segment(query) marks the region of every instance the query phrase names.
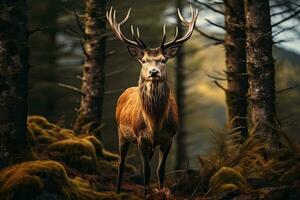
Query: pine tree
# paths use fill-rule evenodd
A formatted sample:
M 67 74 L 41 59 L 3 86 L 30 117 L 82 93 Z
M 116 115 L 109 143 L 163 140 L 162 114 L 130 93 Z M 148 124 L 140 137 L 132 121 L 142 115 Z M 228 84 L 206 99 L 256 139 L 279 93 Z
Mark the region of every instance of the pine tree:
M 78 132 L 83 132 L 83 128 L 89 131 L 93 131 L 102 124 L 102 115 L 104 96 L 104 90 L 105 78 L 104 69 L 106 53 L 106 31 L 105 22 L 106 0 L 85 0 L 86 7 L 85 14 L 85 25 L 84 36 L 85 34 L 84 47 L 85 61 L 84 65 L 81 90 L 83 93 L 80 106 L 79 113 L 74 126 L 74 130 Z
M 224 13 L 226 34 L 224 42 L 226 57 L 226 67 L 227 83 L 226 98 L 228 113 L 228 117 L 230 128 L 241 132 L 241 137 L 247 137 L 248 133 L 247 127 L 247 109 L 248 101 L 246 96 L 248 89 L 248 83 L 246 71 L 246 45 L 244 25 L 244 6 L 242 2 L 238 0 L 224 0 L 225 11 Z
M 272 38 L 272 30 L 270 16 L 269 0 L 256 1 L 252 0 L 245 0 L 246 31 L 247 51 L 247 69 L 249 76 L 249 99 L 251 103 L 250 109 L 251 121 L 255 130 L 252 131 L 258 135 L 265 136 L 271 140 L 276 134 L 276 110 L 275 87 L 274 76 L 275 78 L 274 60 L 272 56 L 272 47 L 273 43 Z

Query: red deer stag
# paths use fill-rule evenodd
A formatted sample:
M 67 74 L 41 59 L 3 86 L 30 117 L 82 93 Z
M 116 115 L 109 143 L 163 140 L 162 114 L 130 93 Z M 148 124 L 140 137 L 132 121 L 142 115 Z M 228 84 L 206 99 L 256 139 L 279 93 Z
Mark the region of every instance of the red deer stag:
M 129 53 L 139 61 L 142 66 L 137 87 L 131 87 L 124 91 L 118 100 L 116 108 L 116 118 L 118 127 L 120 159 L 118 177 L 117 192 L 120 192 L 123 171 L 125 166 L 125 159 L 130 142 L 137 143 L 138 150 L 142 161 L 145 192 L 148 193 L 150 170 L 149 161 L 153 154 L 154 147 L 159 146 L 159 162 L 157 172 L 160 188 L 164 187 L 165 166 L 167 157 L 172 144 L 172 140 L 177 131 L 178 123 L 178 113 L 175 99 L 170 90 L 167 79 L 167 72 L 166 63 L 168 59 L 175 57 L 182 44 L 191 37 L 196 21 L 198 14 L 198 10 L 191 8 L 192 18 L 190 22 L 184 20 L 178 8 L 178 14 L 179 18 L 188 29 L 186 33 L 183 37 L 178 37 L 178 26 L 176 30 L 175 38 L 169 42 L 165 42 L 166 38 L 166 31 L 164 25 L 163 32 L 163 39 L 160 47 L 156 48 L 148 48 L 141 39 L 138 27 L 134 32 L 133 26 L 131 26 L 132 39 L 128 39 L 121 31 L 121 26 L 128 20 L 130 13 L 129 8 L 127 15 L 121 22 L 117 22 L 116 17 L 116 11 L 111 7 L 106 16 L 111 27 L 117 38 L 126 43 Z

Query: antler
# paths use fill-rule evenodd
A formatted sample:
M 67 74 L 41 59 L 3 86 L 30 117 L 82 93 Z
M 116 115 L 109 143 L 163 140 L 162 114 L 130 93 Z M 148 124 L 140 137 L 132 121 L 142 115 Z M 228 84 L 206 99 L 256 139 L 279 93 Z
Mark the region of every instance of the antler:
M 161 49 L 166 49 L 172 46 L 180 45 L 181 44 L 188 40 L 191 36 L 196 23 L 196 22 L 198 15 L 198 9 L 192 9 L 194 8 L 190 5 L 191 12 L 192 14 L 192 18 L 190 22 L 186 21 L 183 17 L 179 9 L 177 9 L 177 13 L 180 20 L 184 25 L 188 27 L 188 31 L 186 33 L 183 37 L 179 38 L 178 31 L 178 27 L 176 27 L 176 31 L 175 36 L 173 40 L 166 43 L 165 44 L 166 36 L 166 29 L 164 24 L 163 31 L 163 37 L 161 45 Z
M 121 30 L 121 25 L 123 25 L 128 19 L 130 14 L 131 8 L 128 11 L 125 17 L 122 21 L 118 23 L 116 19 L 116 11 L 115 9 L 114 11 L 112 6 L 109 11 L 106 12 L 106 17 L 112 29 L 112 30 L 119 39 L 124 42 L 128 45 L 133 46 L 140 48 L 145 49 L 147 48 L 144 42 L 140 39 L 140 35 L 139 30 L 140 29 L 136 28 L 136 35 L 133 27 L 131 24 L 131 32 L 133 40 L 131 40 L 125 37 Z M 136 36 L 137 34 L 137 38 Z

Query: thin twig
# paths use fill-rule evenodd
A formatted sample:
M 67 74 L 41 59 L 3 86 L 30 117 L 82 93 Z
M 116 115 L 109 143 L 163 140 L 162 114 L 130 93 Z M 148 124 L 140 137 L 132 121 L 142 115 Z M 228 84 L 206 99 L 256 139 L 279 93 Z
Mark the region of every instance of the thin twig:
M 34 33 L 41 32 L 51 29 L 48 27 L 42 27 L 40 28 L 36 28 L 28 31 L 28 36 L 30 36 L 34 34 Z
M 61 83 L 58 83 L 58 86 L 72 90 L 84 96 L 87 95 L 83 92 L 78 88 L 74 86 L 69 85 Z
M 82 81 L 83 79 L 84 78 L 78 75 L 75 76 L 75 77 L 80 80 Z
M 206 76 L 212 79 L 220 81 L 227 81 L 227 78 L 220 77 L 210 74 L 206 72 L 205 71 Z
M 276 91 L 277 94 L 280 94 L 288 92 L 291 90 L 295 89 L 300 85 L 297 84 L 293 86 L 290 86 L 290 87 L 280 90 Z
M 79 29 L 84 37 L 84 40 L 86 38 L 84 29 L 82 24 L 81 23 L 81 22 L 77 13 L 76 9 L 74 7 L 73 11 L 76 22 Z
M 290 26 L 292 27 L 288 27 L 284 28 L 281 30 L 272 35 L 273 38 L 282 33 L 286 31 L 288 31 L 295 28 L 295 26 Z
M 287 17 L 273 24 L 272 23 L 272 27 L 274 27 L 280 25 L 280 24 L 289 20 L 296 16 L 300 13 L 300 10 L 296 11 L 294 13 Z
M 84 45 L 83 40 L 80 40 L 80 45 L 82 50 L 84 54 L 87 58 L 90 58 L 89 54 L 87 53 L 85 48 Z
M 221 89 L 226 92 L 228 92 L 228 89 L 227 89 L 221 85 L 218 81 L 214 81 L 215 85 Z
M 208 19 L 205 19 L 208 23 L 224 30 L 225 30 L 225 27 L 221 25 L 217 24 L 214 22 Z
M 217 42 L 216 44 L 223 44 L 224 42 L 224 40 L 216 38 L 216 37 L 209 35 L 200 30 L 198 27 L 195 27 L 195 29 L 198 33 L 207 38 L 213 40 Z
M 214 8 L 213 6 L 206 3 L 202 2 L 198 0 L 196 0 L 192 1 L 200 5 L 204 6 L 209 9 L 219 14 L 224 15 L 224 13 L 223 12 L 219 10 Z

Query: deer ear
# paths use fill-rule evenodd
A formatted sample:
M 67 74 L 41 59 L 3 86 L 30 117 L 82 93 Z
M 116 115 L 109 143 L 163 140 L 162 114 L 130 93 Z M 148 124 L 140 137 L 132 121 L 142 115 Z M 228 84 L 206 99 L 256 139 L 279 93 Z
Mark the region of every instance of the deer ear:
M 141 49 L 137 47 L 131 46 L 127 46 L 128 50 L 130 54 L 130 55 L 139 60 L 140 60 L 142 59 L 144 55 L 144 51 Z
M 169 59 L 175 57 L 179 51 L 181 47 L 182 46 L 178 45 L 176 46 L 172 46 L 164 50 L 163 55 L 164 53 L 165 58 Z

